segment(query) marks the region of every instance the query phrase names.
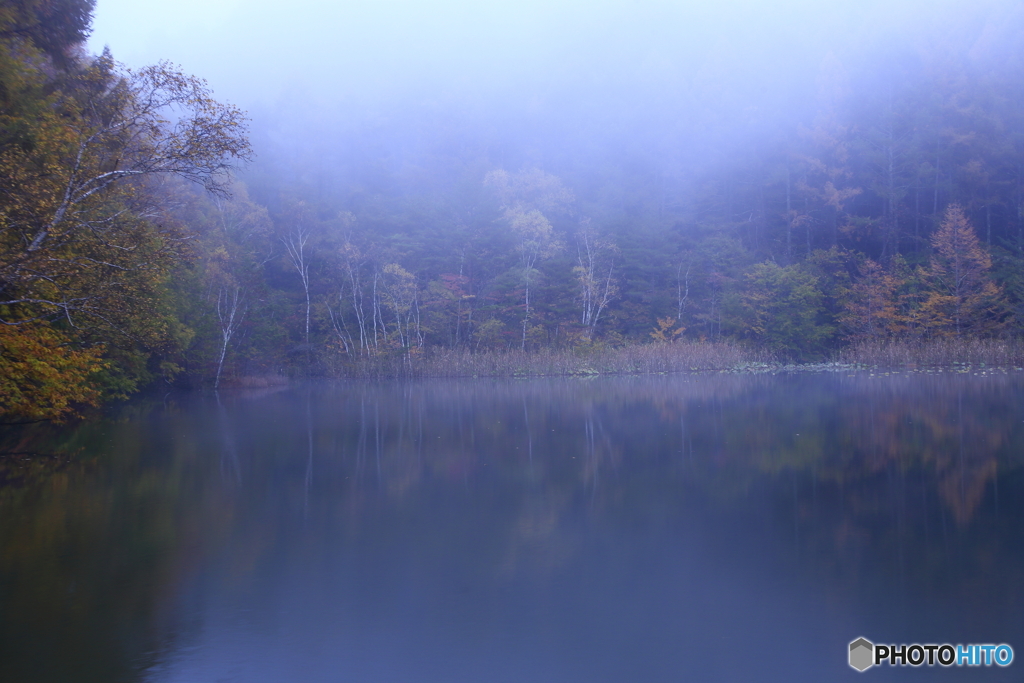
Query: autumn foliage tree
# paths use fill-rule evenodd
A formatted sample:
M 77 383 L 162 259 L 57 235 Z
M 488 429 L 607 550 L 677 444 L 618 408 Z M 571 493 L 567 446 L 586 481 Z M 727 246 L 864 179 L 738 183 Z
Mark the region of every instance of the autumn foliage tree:
M 161 177 L 175 176 L 201 184 L 211 193 L 224 193 L 232 164 L 249 158 L 245 116 L 239 109 L 216 102 L 202 80 L 186 75 L 165 63 L 134 71 L 117 66 L 108 52 L 97 58 L 56 60 L 54 54 L 70 55 L 71 42 L 62 51 L 45 41 L 58 39 L 41 27 L 0 30 L 0 79 L 5 99 L 0 105 L 0 325 L 4 326 L 3 363 L 16 363 L 14 353 L 41 372 L 44 364 L 64 382 L 75 401 L 91 402 L 87 385 L 94 373 L 82 366 L 92 360 L 101 369 L 99 350 L 118 357 L 119 390 L 131 390 L 135 378 L 145 374 L 148 356 L 181 347 L 190 334 L 171 313 L 165 284 L 171 265 L 188 256 L 185 233 L 168 214 L 159 183 Z M 4 385 L 0 400 L 0 412 L 58 417 L 66 409 L 42 396 L 39 383 L 23 372 Z M 6 10 L 0 13 L 0 29 L 28 21 Z M 40 397 L 40 403 L 31 408 L 32 395 Z
M 84 68 L 52 102 L 46 120 L 38 123 L 30 146 L 10 145 L 0 153 L 0 306 L 4 307 L 0 320 L 8 324 L 61 316 L 72 326 L 109 323 L 136 286 L 179 254 L 180 233 L 155 224 L 161 211 L 152 184 L 160 175 L 177 175 L 203 184 L 210 192 L 223 192 L 231 160 L 248 158 L 242 113 L 213 101 L 203 83 L 164 64 L 118 75 L 108 54 Z M 173 124 L 166 118 L 173 114 L 178 116 Z
M 930 291 L 922 306 L 922 318 L 926 327 L 936 335 L 959 337 L 968 332 L 974 335 L 990 333 L 999 327 L 999 290 L 989 277 L 992 257 L 981 246 L 973 228 L 959 205 L 953 204 L 948 207 L 941 225 L 931 238 L 933 254 L 924 278 L 930 285 Z
M 5 422 L 52 420 L 59 421 L 75 413 L 77 407 L 83 405 L 97 406 L 101 397 L 100 391 L 91 381 L 93 375 L 103 368 L 100 346 L 76 350 L 65 335 L 45 324 L 35 323 L 21 326 L 0 325 L 0 414 Z
M 863 341 L 891 337 L 901 330 L 899 310 L 897 304 L 898 279 L 888 272 L 878 263 L 871 259 L 866 259 L 860 267 L 861 277 L 851 286 L 840 321 L 847 331 L 850 338 L 856 341 Z

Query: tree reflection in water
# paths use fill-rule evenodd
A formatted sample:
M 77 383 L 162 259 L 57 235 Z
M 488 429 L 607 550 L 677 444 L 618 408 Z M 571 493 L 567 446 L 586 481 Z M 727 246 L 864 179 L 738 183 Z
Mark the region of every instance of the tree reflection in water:
M 887 641 L 1011 642 L 1021 634 L 1022 522 L 1024 383 L 1019 375 L 911 374 L 882 376 L 854 374 L 772 376 L 679 376 L 569 380 L 426 382 L 407 384 L 314 384 L 275 393 L 180 396 L 173 402 L 134 403 L 114 417 L 61 430 L 33 426 L 3 434 L 0 470 L 0 680 L 210 680 L 228 669 L 251 681 L 304 672 L 306 680 L 329 679 L 341 670 L 359 680 L 393 680 L 416 670 L 419 680 L 475 680 L 496 669 L 516 671 L 511 680 L 624 680 L 642 670 L 647 680 L 671 680 L 701 652 L 719 652 L 720 637 L 767 657 L 772 639 L 805 638 L 809 660 L 782 661 L 774 679 L 743 658 L 702 664 L 709 679 L 793 680 L 807 673 L 846 676 L 843 647 L 858 634 Z

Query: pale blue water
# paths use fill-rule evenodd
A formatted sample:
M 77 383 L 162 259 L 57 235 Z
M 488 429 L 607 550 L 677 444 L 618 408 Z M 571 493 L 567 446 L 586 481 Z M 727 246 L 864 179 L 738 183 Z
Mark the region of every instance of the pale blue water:
M 194 681 L 511 682 L 806 681 L 922 679 L 1020 681 L 1024 658 L 1005 669 L 872 669 L 860 675 L 847 666 L 847 644 L 861 635 L 875 642 L 1009 643 L 1024 657 L 1024 380 L 1017 374 L 872 376 L 860 375 L 710 376 L 363 384 L 325 383 L 254 394 L 182 395 L 134 403 L 106 420 L 69 429 L 6 433 L 0 462 L 0 681 Z

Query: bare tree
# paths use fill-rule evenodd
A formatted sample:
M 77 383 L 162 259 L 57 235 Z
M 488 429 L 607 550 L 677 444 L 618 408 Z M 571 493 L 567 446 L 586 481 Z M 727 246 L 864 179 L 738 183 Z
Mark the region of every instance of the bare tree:
M 219 291 L 216 310 L 221 331 L 222 341 L 215 379 L 215 390 L 218 389 L 227 348 L 232 337 L 240 325 L 246 311 L 246 305 L 240 288 L 236 286 L 230 298 L 223 286 Z
M 305 296 L 305 319 L 304 338 L 308 356 L 310 333 L 311 305 L 309 264 L 311 253 L 307 246 L 312 233 L 304 221 L 300 219 L 294 228 L 286 237 L 282 239 L 291 263 L 297 272 L 301 280 Z
M 369 342 L 364 304 L 364 297 L 362 276 L 363 256 L 359 249 L 355 246 L 349 238 L 344 244 L 341 251 L 343 264 L 351 292 L 353 309 L 359 334 L 359 349 L 362 354 L 369 351 Z M 339 295 L 339 306 L 344 297 L 343 290 Z M 343 320 L 340 306 L 338 317 Z M 334 329 L 339 329 L 336 324 Z
M 395 263 L 390 263 L 383 266 L 382 281 L 383 289 L 387 298 L 385 305 L 394 314 L 400 345 L 404 348 L 411 349 L 414 344 L 414 337 L 416 346 L 422 346 L 423 340 L 419 324 L 419 290 L 414 275 Z
M 603 311 L 618 291 L 612 276 L 614 265 L 614 245 L 597 237 L 587 218 L 581 222 L 576 238 L 577 246 L 577 265 L 573 269 L 579 288 L 581 309 L 581 322 L 587 329 L 588 338 L 592 339 L 598 322 Z
M 686 262 L 686 268 L 684 273 L 683 268 L 683 262 L 680 262 L 677 272 L 677 312 L 676 321 L 681 327 L 683 324 L 683 317 L 689 298 L 690 281 L 689 279 L 692 262 L 692 258 Z

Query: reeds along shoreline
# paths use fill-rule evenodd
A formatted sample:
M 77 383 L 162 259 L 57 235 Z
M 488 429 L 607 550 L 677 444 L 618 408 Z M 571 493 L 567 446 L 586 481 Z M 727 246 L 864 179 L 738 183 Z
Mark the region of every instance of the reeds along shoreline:
M 523 352 L 518 350 L 473 352 L 462 349 L 432 349 L 420 354 L 403 353 L 386 356 L 355 358 L 338 364 L 328 370 L 328 375 L 355 378 L 418 377 L 453 378 L 460 377 L 573 376 L 608 374 L 653 374 L 671 372 L 709 371 L 729 369 L 746 364 L 771 362 L 770 353 L 748 350 L 733 343 L 708 343 L 643 344 L 621 348 L 583 351 L 550 349 Z
M 997 367 L 1024 367 L 1024 341 L 1017 339 L 960 339 L 951 338 L 913 341 L 863 342 L 837 351 L 836 362 L 843 363 L 884 367 L 932 367 L 962 365 L 983 365 Z
M 404 351 L 374 356 L 322 358 L 316 376 L 356 379 L 581 376 L 617 374 L 634 375 L 685 372 L 743 371 L 758 372 L 775 369 L 807 370 L 854 366 L 897 368 L 908 367 L 948 367 L 962 365 L 1001 367 L 1024 367 L 1024 340 L 936 339 L 916 341 L 862 342 L 837 351 L 829 363 L 795 363 L 778 357 L 770 351 L 754 349 L 728 342 L 688 342 L 640 344 L 617 348 L 593 349 L 544 349 L 523 352 L 519 350 L 474 352 L 464 349 L 437 348 L 410 353 Z M 248 388 L 288 385 L 285 374 L 225 379 L 225 385 Z

